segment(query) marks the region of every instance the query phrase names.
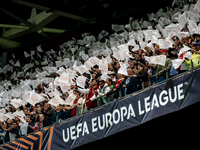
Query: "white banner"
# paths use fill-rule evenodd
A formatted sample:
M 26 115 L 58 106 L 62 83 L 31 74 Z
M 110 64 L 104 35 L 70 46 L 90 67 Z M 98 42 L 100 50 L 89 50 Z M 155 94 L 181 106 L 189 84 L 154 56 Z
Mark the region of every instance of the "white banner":
M 146 55 L 145 59 L 151 64 L 158 64 L 164 66 L 165 66 L 166 58 L 166 56 L 164 55 L 157 55 L 159 56 L 155 56 L 147 57 Z

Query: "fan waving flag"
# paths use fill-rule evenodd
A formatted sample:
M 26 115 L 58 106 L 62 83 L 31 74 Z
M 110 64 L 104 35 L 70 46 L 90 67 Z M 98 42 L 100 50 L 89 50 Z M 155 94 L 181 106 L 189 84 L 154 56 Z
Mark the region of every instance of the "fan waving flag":
M 165 66 L 166 58 L 166 56 L 164 55 L 158 55 L 156 56 L 147 57 L 146 55 L 145 59 L 151 64 L 158 64 L 164 66 Z

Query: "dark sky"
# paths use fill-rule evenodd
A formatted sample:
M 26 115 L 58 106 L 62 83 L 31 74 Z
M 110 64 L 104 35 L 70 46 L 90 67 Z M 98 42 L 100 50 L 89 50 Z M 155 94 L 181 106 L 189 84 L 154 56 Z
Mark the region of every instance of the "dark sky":
M 34 50 L 37 45 L 42 45 L 42 48 L 46 51 L 51 50 L 49 49 L 59 50 L 59 45 L 60 45 L 67 41 L 72 39 L 73 37 L 76 39 L 82 39 L 81 35 L 86 32 L 96 36 L 103 30 L 105 30 L 112 34 L 111 24 L 123 24 L 125 25 L 129 23 L 129 17 L 133 17 L 134 20 L 142 18 L 144 18 L 146 21 L 148 18 L 147 14 L 152 12 L 155 13 L 162 7 L 165 11 L 166 10 L 166 6 L 171 6 L 172 0 L 166 0 L 160 1 L 156 0 L 148 1 L 147 0 L 143 1 L 131 1 L 125 0 L 121 2 L 110 0 L 110 7 L 106 9 L 102 9 L 107 12 L 97 11 L 96 18 L 96 19 L 98 23 L 90 25 L 84 25 L 86 26 L 81 25 L 76 27 L 77 28 L 72 28 L 66 33 L 61 34 L 58 36 L 49 37 L 41 39 L 38 37 L 42 36 L 37 33 L 33 33 L 24 37 L 16 39 L 23 42 L 22 46 L 13 50 L 12 50 L 8 53 L 9 58 L 14 51 L 16 56 L 19 55 L 20 57 L 24 50 L 25 51 Z M 108 16 L 106 17 L 105 13 L 109 14 L 114 11 L 116 11 L 116 16 L 118 17 L 112 18 L 108 18 Z M 62 25 L 58 21 L 57 25 Z

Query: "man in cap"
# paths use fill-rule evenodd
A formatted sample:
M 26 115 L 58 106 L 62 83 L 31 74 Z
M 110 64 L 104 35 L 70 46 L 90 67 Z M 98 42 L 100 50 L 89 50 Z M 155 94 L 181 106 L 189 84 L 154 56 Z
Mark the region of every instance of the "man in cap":
M 192 48 L 192 50 L 194 50 L 198 53 L 200 48 L 200 44 L 198 42 L 194 42 Z

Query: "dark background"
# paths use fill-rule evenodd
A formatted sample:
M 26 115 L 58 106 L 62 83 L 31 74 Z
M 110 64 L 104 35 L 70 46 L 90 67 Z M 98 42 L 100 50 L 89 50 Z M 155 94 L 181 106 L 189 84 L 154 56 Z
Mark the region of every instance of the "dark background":
M 111 24 L 123 24 L 125 25 L 129 23 L 129 18 L 133 17 L 134 20 L 138 19 L 140 21 L 142 17 L 144 20 L 148 20 L 147 14 L 152 13 L 156 13 L 162 7 L 166 12 L 166 6 L 171 6 L 173 0 L 141 0 L 131 0 L 133 1 L 127 0 L 120 1 L 112 0 L 95 0 L 91 1 L 87 0 L 59 0 L 55 1 L 37 0 L 25 0 L 47 7 L 52 9 L 48 11 L 53 11 L 54 9 L 63 11 L 80 16 L 84 17 L 89 20 L 85 22 L 78 22 L 72 19 L 64 17 L 59 17 L 44 27 L 47 27 L 61 29 L 65 29 L 68 31 L 66 33 L 58 34 L 52 34 L 48 33 L 46 37 L 39 34 L 37 32 L 28 34 L 24 36 L 13 39 L 12 40 L 22 43 L 20 47 L 13 49 L 6 50 L 2 49 L 1 51 L 8 51 L 8 61 L 12 57 L 11 53 L 14 53 L 16 57 L 22 59 L 24 56 L 23 51 L 35 50 L 37 45 L 42 45 L 42 49 L 45 51 L 48 51 L 52 49 L 59 50 L 59 45 L 60 45 L 69 40 L 72 40 L 73 36 L 76 39 L 82 39 L 81 35 L 84 33 L 91 33 L 91 35 L 97 36 L 103 30 L 109 31 L 110 36 L 113 32 L 111 28 Z M 0 0 L 0 8 L 2 7 L 6 9 L 15 13 L 24 19 L 29 17 L 32 8 L 23 6 L 12 2 L 12 0 Z M 20 23 L 4 12 L 0 11 L 1 19 L 1 23 L 6 24 L 12 24 L 16 25 Z M 109 7 L 104 9 L 103 5 L 104 3 L 108 3 Z M 84 5 L 88 5 L 85 9 L 81 9 L 81 11 L 79 7 Z M 41 12 L 41 10 L 37 10 L 37 13 Z M 90 22 L 93 18 L 95 21 Z M 18 11 L 22 9 L 24 11 Z
M 162 150 L 166 150 L 171 149 L 169 150 L 189 149 L 199 149 L 200 129 L 199 113 L 200 103 L 196 103 L 192 105 L 178 111 L 159 117 L 138 126 L 118 133 L 103 139 L 75 148 L 76 150 L 83 149 L 91 150 L 96 149 L 123 149 L 147 149 L 158 150 L 156 149 Z

